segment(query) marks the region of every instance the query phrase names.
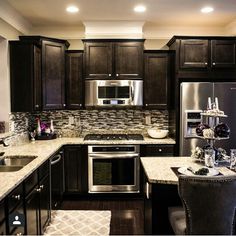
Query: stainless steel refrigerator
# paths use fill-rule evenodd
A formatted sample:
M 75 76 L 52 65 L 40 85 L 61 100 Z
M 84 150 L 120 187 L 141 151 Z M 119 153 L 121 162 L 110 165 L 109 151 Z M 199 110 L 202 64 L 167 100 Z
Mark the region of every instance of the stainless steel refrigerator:
M 208 97 L 211 97 L 211 101 L 214 101 L 216 96 L 218 99 L 219 109 L 224 111 L 224 112 L 228 117 L 224 118 L 220 118 L 220 122 L 225 123 L 230 127 L 230 138 L 226 140 L 215 141 L 215 147 L 219 148 L 220 147 L 226 150 L 229 155 L 229 149 L 236 148 L 236 83 L 230 82 L 217 82 L 213 83 L 207 82 L 183 82 L 180 86 L 180 133 L 180 142 L 180 146 L 179 148 L 181 156 L 187 156 L 191 155 L 191 150 L 197 146 L 202 147 L 208 143 L 204 140 L 197 138 L 196 132 L 196 128 L 198 124 L 204 122 L 201 112 L 207 108 Z

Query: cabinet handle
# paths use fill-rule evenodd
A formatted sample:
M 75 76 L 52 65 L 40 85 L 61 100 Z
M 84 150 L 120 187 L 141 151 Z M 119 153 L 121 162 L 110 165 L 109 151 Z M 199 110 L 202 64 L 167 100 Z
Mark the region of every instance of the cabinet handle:
M 211 64 L 215 66 L 217 64 L 214 62 Z
M 162 152 L 162 149 L 160 148 L 157 150 L 160 152 Z
M 40 185 L 40 188 L 41 190 L 44 189 L 44 185 Z
M 41 188 L 37 188 L 36 191 L 40 193 L 41 192 Z
M 111 74 L 108 74 L 109 77 L 111 77 Z
M 147 181 L 146 184 L 146 198 L 149 199 L 150 199 L 151 187 L 151 186 Z
M 203 64 L 208 65 L 208 63 L 206 62 Z
M 66 107 L 66 104 L 63 104 L 63 107 Z
M 39 108 L 39 105 L 37 104 L 36 103 L 35 108 Z
M 12 198 L 18 200 L 22 199 L 21 198 L 21 196 L 19 195 L 12 195 Z
M 120 74 L 116 74 L 116 77 L 120 76 L 118 75 Z
M 145 106 L 148 106 L 148 104 L 145 104 Z

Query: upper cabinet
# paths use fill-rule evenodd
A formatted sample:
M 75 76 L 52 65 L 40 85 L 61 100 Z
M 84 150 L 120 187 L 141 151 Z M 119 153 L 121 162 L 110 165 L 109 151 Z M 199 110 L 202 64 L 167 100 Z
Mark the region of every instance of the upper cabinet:
M 144 54 L 144 69 L 145 73 L 144 80 L 144 101 L 145 107 L 149 108 L 162 109 L 166 109 L 168 108 L 172 73 L 171 72 L 173 57 L 173 51 L 150 50 L 146 50 Z
M 174 36 L 167 44 L 171 49 L 176 51 L 176 71 L 180 73 L 185 72 L 189 73 L 190 71 L 195 72 L 205 73 L 206 76 L 212 75 L 216 77 L 221 76 L 226 73 L 230 74 L 229 68 L 233 72 L 236 68 L 236 37 L 205 37 L 183 36 Z
M 85 78 L 88 79 L 139 79 L 143 78 L 143 46 L 144 40 L 127 40 L 94 40 L 88 39 L 90 40 L 83 40 L 85 47 Z
M 20 36 L 20 41 L 10 41 L 10 45 L 11 89 L 11 111 L 16 112 L 21 112 L 56 109 L 61 109 L 66 106 L 65 101 L 65 49 L 69 46 L 68 42 L 64 40 L 54 39 L 37 36 Z M 25 96 L 21 96 L 23 92 Z
M 83 51 L 75 50 L 68 51 L 66 53 L 66 107 L 69 109 L 78 109 L 82 108 L 83 100 L 83 75 L 82 71 L 83 63 Z

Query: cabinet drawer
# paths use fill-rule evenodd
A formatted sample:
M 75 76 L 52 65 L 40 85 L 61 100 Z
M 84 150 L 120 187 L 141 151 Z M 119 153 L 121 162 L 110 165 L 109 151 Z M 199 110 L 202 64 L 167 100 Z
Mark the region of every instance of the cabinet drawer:
M 8 196 L 8 212 L 11 212 L 12 211 L 19 205 L 23 202 L 23 184 L 21 184 L 13 190 Z
M 38 174 L 37 170 L 33 172 L 25 181 L 25 196 L 26 196 L 30 193 L 33 188 L 35 188 L 38 183 Z
M 38 172 L 39 170 L 38 174 L 39 172 L 39 180 L 40 180 L 45 177 L 45 176 L 49 174 L 49 161 L 46 161 L 40 168 L 39 166 Z
M 143 156 L 173 156 L 174 154 L 174 145 L 147 145 L 143 148 L 142 155 Z

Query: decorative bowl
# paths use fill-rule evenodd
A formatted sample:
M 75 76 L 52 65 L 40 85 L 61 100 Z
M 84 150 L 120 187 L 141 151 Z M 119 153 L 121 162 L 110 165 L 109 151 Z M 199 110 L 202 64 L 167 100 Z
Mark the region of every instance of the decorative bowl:
M 153 138 L 160 139 L 165 138 L 168 134 L 169 131 L 167 130 L 162 130 L 155 128 L 151 128 L 147 129 L 147 132 L 149 136 Z

